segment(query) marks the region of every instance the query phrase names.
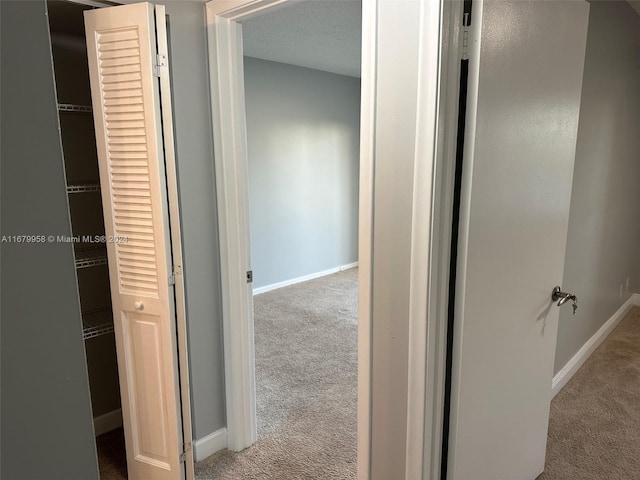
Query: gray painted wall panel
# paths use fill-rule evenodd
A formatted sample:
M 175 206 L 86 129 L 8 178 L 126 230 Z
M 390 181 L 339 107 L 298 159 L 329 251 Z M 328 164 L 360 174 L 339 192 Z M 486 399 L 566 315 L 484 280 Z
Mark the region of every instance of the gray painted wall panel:
M 555 364 L 556 373 L 573 357 L 582 346 L 629 297 L 624 286 L 623 296 L 619 299 L 619 287 L 631 276 L 630 293 L 640 291 L 640 219 L 637 214 L 640 203 L 640 137 L 638 133 L 640 118 L 640 17 L 625 1 L 591 2 L 587 47 L 571 206 L 563 288 L 578 295 L 580 307 L 576 316 L 572 316 L 570 307 L 561 310 Z
M 183 275 L 185 280 L 190 362 L 192 417 L 195 438 L 199 439 L 226 426 L 225 405 L 219 246 L 218 241 L 217 215 L 208 75 L 204 5 L 196 2 L 168 2 L 173 107 L 183 246 Z
M 252 265 L 256 288 L 331 269 L 357 261 L 359 152 L 360 79 L 301 67 L 245 57 L 245 82 L 249 163 L 249 181 Z
M 2 417 L 1 446 L 2 480 L 71 479 L 98 479 L 97 464 L 93 436 L 91 408 L 72 247 L 69 243 L 17 244 L 3 243 L 1 247 L 2 263 L 1 339 Z M 15 2 L 3 0 L 0 4 L 2 81 L 1 89 L 2 161 L 1 235 L 71 235 L 58 124 L 46 9 L 44 1 Z

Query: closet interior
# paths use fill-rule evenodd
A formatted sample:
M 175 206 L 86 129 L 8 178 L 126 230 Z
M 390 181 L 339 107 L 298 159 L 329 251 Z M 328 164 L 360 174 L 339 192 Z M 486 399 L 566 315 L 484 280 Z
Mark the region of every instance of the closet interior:
M 72 230 L 78 292 L 82 316 L 82 333 L 84 340 L 101 479 L 126 477 L 126 458 L 122 428 L 121 407 L 106 244 L 103 237 L 105 233 L 94 127 L 84 26 L 83 11 L 93 7 L 61 0 L 49 0 L 47 4 L 57 96 L 60 131 L 64 160 L 69 211 Z

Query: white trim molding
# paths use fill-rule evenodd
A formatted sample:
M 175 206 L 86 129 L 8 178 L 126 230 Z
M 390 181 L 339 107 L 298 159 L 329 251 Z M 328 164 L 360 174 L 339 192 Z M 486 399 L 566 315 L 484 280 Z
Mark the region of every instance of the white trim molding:
M 360 247 L 360 289 L 374 292 L 368 302 L 360 302 L 359 328 L 362 336 L 370 338 L 359 358 L 359 379 L 370 383 L 358 392 L 359 421 L 371 417 L 368 427 L 359 425 L 358 478 L 387 478 L 410 479 L 431 478 L 439 466 L 440 437 L 433 434 L 441 431 L 448 277 L 448 254 L 451 223 L 444 220 L 450 203 L 445 199 L 453 186 L 444 172 L 452 165 L 448 138 L 440 126 L 450 118 L 449 104 L 453 105 L 454 118 L 457 111 L 457 98 L 447 104 L 440 115 L 442 50 L 449 52 L 448 43 L 444 46 L 443 25 L 446 1 L 420 0 L 397 6 L 395 2 L 363 1 L 362 129 L 369 133 L 361 139 L 361 193 L 372 184 L 375 190 L 361 197 L 360 222 L 370 222 L 360 232 L 360 238 L 372 238 L 366 248 Z M 458 78 L 446 83 L 457 88 Z
M 220 246 L 226 411 L 228 446 L 230 450 L 239 451 L 252 445 L 257 439 L 255 384 L 255 361 L 253 335 L 252 287 L 246 280 L 246 272 L 251 270 L 248 212 L 248 167 L 244 95 L 242 27 L 236 19 L 255 9 L 264 9 L 275 2 L 268 0 L 208 1 L 206 8 L 214 144 L 214 157 L 219 224 Z
M 447 320 L 446 311 L 437 306 L 446 307 L 448 272 L 450 221 L 443 230 L 438 223 L 443 219 L 441 210 L 447 203 L 445 194 L 451 192 L 452 182 L 442 189 L 443 197 L 434 196 L 435 181 L 446 181 L 447 176 L 435 179 L 440 159 L 446 162 L 444 152 L 448 150 L 449 140 L 439 136 L 440 122 L 445 123 L 448 118 L 440 116 L 441 100 L 445 102 L 442 108 L 446 110 L 446 93 L 440 90 L 440 80 L 444 72 L 446 81 L 446 70 L 448 63 L 441 61 L 441 51 L 443 16 L 443 2 L 427 1 L 420 2 L 419 54 L 415 130 L 415 140 L 411 234 L 408 376 L 405 480 L 430 477 L 440 465 L 441 437 L 433 437 L 434 430 L 440 433 L 442 396 L 445 346 L 443 322 Z M 455 115 L 458 110 L 446 111 Z
M 359 265 L 358 326 L 357 395 L 357 444 L 356 463 L 358 480 L 368 480 L 371 476 L 372 420 L 372 336 L 373 241 L 374 185 L 374 176 L 376 116 L 377 68 L 378 43 L 377 39 L 378 7 L 376 1 L 362 1 L 361 94 L 360 131 L 359 205 L 358 246 Z
M 619 324 L 632 307 L 636 306 L 640 306 L 640 294 L 633 294 L 600 328 L 580 349 L 553 378 L 552 385 L 552 398 L 556 396 L 559 392 L 569 381 L 592 354 Z
M 343 265 L 339 267 L 338 267 L 340 272 L 348 270 L 354 268 L 358 267 L 358 261 Z
M 94 432 L 96 437 L 114 430 L 123 426 L 122 409 L 117 409 L 93 418 Z
M 201 461 L 221 450 L 227 448 L 227 428 L 222 428 L 204 437 L 193 442 L 194 460 L 197 462 Z
M 260 287 L 253 288 L 253 296 L 257 295 L 296 284 L 327 276 L 354 268 L 358 266 L 358 262 L 354 262 L 349 264 L 348 264 L 310 274 L 275 283 Z

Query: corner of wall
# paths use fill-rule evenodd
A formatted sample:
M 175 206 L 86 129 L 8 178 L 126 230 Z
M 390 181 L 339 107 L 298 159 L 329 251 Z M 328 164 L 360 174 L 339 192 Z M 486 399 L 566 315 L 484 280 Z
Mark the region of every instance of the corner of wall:
M 194 447 L 194 460 L 197 462 L 204 460 L 215 453 L 226 448 L 227 448 L 227 428 L 222 428 L 198 440 L 194 441 L 193 445 Z

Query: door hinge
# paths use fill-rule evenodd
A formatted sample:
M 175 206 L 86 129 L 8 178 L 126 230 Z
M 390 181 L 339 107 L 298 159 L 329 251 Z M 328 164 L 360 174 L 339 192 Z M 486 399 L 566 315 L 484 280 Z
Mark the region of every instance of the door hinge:
M 179 458 L 180 462 L 185 462 L 187 458 L 187 454 L 192 450 L 192 442 L 188 442 L 183 445 L 183 448 Z
M 162 67 L 166 67 L 167 65 L 167 56 L 162 54 L 157 54 L 156 57 L 156 61 L 152 68 L 154 76 L 159 77 L 160 77 L 160 68 Z
M 462 49 L 462 60 L 468 60 L 469 36 L 469 28 L 471 24 L 472 4 L 472 0 L 464 0 L 463 7 L 463 19 L 462 24 L 463 28 Z
M 179 265 L 174 265 L 171 273 L 169 276 L 169 286 L 171 286 L 175 285 L 176 281 L 176 276 L 178 275 L 182 275 L 182 267 Z
M 472 15 L 472 8 L 473 0 L 464 0 L 463 5 L 463 26 L 469 26 L 471 25 Z
M 252 270 L 250 270 L 246 272 L 246 277 L 247 283 L 252 283 L 253 281 L 253 274 Z
M 464 60 L 468 60 L 468 50 L 469 44 L 468 46 L 469 38 L 469 30 L 466 26 L 463 31 L 462 46 L 462 59 Z

